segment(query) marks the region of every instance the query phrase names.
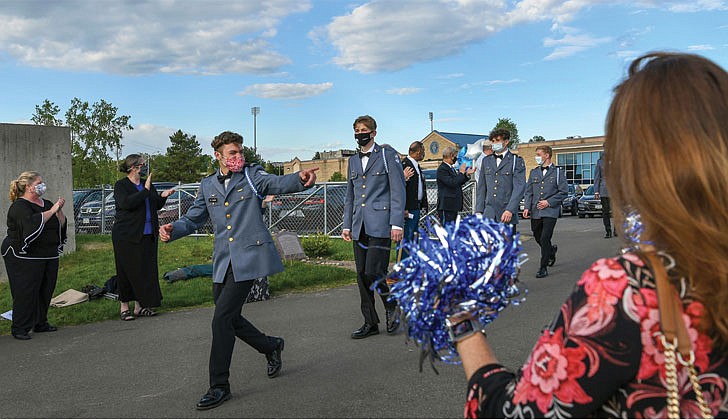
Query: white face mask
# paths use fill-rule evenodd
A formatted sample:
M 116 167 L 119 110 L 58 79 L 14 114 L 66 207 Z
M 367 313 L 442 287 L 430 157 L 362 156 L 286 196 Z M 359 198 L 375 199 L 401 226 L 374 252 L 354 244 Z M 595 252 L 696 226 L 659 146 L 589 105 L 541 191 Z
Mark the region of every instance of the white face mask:
M 542 165 L 543 161 L 543 158 L 541 156 L 537 156 L 536 155 L 535 160 L 538 166 Z
M 493 152 L 497 153 L 501 152 L 504 148 L 504 147 L 503 143 L 493 143 L 492 148 Z

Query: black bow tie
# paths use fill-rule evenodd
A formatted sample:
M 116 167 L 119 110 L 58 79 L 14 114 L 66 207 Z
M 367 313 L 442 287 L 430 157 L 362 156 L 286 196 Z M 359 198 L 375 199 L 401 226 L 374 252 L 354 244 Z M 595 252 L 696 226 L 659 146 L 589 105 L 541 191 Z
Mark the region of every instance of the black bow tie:
M 496 154 L 494 155 L 496 159 L 503 159 L 503 155 L 500 155 Z
M 371 151 L 369 152 L 365 152 L 367 153 L 361 152 L 359 152 L 359 157 L 361 158 L 366 157 L 370 157 L 371 155 Z
M 217 177 L 218 181 L 223 185 L 226 179 L 230 179 L 232 175 L 232 171 L 229 171 L 226 175 L 222 175 L 218 174 Z

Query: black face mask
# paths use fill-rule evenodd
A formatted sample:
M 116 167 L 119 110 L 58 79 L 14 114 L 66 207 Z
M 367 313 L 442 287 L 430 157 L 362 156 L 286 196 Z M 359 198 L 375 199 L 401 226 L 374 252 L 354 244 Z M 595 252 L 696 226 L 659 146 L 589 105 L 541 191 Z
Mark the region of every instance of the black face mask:
M 148 169 L 150 168 L 146 164 L 140 168 L 140 176 L 142 177 L 146 177 L 148 174 Z
M 372 138 L 371 136 L 371 132 L 367 132 L 369 133 L 355 133 L 355 138 L 359 146 L 364 146 L 370 142 Z

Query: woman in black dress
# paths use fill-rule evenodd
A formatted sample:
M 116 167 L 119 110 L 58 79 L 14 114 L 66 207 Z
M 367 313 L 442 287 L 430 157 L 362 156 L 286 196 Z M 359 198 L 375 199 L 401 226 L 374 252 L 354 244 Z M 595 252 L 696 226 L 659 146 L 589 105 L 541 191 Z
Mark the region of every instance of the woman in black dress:
M 52 332 L 58 329 L 47 322 L 47 314 L 51 298 L 56 285 L 59 263 L 59 257 L 66 239 L 66 218 L 62 211 L 65 200 L 61 197 L 54 203 L 40 198 L 47 189 L 39 173 L 30 171 L 26 171 L 10 183 L 9 197 L 12 203 L 8 211 L 7 219 L 8 233 L 0 248 L 6 266 L 13 302 L 13 311 L 11 331 L 14 338 L 21 340 L 31 340 L 29 333 L 32 328 L 34 332 Z
M 159 225 L 157 211 L 163 207 L 168 196 L 173 193 L 174 189 L 166 190 L 159 195 L 151 182 L 151 174 L 145 179 L 147 168 L 143 157 L 137 154 L 130 154 L 120 166 L 120 171 L 128 174 L 114 185 L 114 194 L 116 211 L 114 225 L 112 229 L 112 239 L 117 273 L 119 296 L 121 302 L 120 311 L 121 320 L 127 321 L 135 319 L 135 316 L 153 316 L 157 314 L 151 309 L 161 306 L 162 296 L 158 278 L 157 255 L 157 240 Z M 135 307 L 132 314 L 129 305 L 130 301 L 135 301 Z

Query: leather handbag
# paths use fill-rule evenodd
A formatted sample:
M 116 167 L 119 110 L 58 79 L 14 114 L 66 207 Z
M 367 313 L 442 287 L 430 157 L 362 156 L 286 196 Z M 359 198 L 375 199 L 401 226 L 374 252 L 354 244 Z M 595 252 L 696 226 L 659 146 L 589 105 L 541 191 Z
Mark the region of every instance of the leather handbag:
M 653 252 L 645 254 L 653 272 L 655 280 L 659 309 L 661 332 L 657 335 L 664 348 L 667 392 L 667 409 L 668 419 L 680 419 L 680 406 L 678 384 L 678 363 L 687 370 L 690 381 L 703 418 L 712 418 L 712 413 L 703 396 L 696 369 L 694 365 L 695 356 L 691 344 L 687 329 L 683 320 L 682 302 L 677 292 L 669 281 L 666 270 L 661 259 Z

